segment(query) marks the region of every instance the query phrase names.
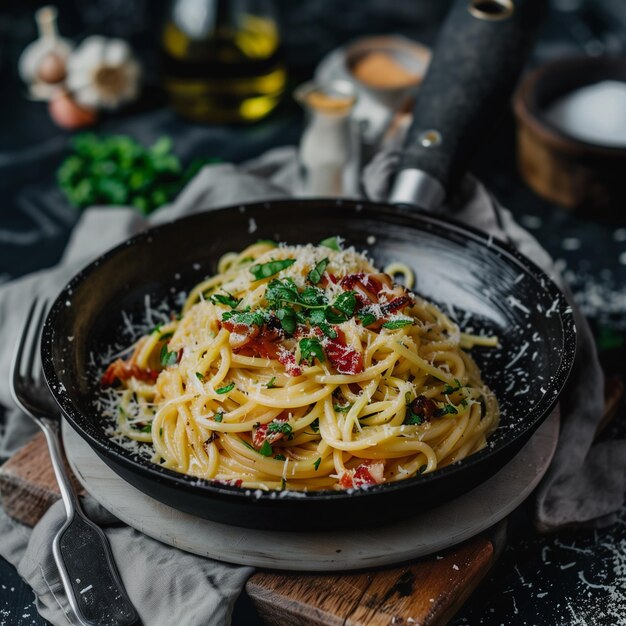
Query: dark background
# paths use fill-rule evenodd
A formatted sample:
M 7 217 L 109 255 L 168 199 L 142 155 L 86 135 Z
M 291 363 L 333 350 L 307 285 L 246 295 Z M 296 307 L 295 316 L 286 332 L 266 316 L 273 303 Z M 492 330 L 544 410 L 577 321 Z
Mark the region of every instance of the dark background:
M 626 510 L 610 529 L 568 531 L 541 538 L 533 532 L 527 505 L 510 517 L 508 546 L 495 569 L 454 620 L 455 625 L 581 624 L 611 626 L 626 622 Z M 53 174 L 66 153 L 71 134 L 51 124 L 44 104 L 29 101 L 15 71 L 22 48 L 36 36 L 33 11 L 44 3 L 0 0 L 0 243 L 0 283 L 57 262 L 77 217 L 57 190 Z M 480 148 L 472 169 L 559 262 L 593 328 L 607 373 L 625 375 L 626 305 L 626 213 L 615 212 L 610 221 L 600 222 L 573 214 L 537 197 L 519 178 L 515 161 L 515 130 L 511 112 L 505 112 L 492 137 Z M 141 101 L 100 123 L 98 132 L 125 132 L 148 144 L 164 134 L 173 137 L 175 149 L 185 163 L 199 156 L 238 162 L 258 155 L 273 146 L 297 143 L 302 127 L 301 113 L 289 96 L 268 119 L 253 126 L 200 126 L 183 121 L 170 111 L 158 86 L 156 48 L 164 2 L 149 0 L 59 0 L 61 35 L 77 40 L 94 33 L 130 39 L 146 69 L 146 84 Z M 449 2 L 441 0 L 278 0 L 291 88 L 311 76 L 317 63 L 331 50 L 356 36 L 395 32 L 431 44 Z M 529 66 L 567 55 L 624 55 L 626 48 L 626 2 L 622 0 L 554 0 Z M 43 623 L 32 604 L 33 595 L 9 564 L 0 561 L 0 626 Z M 237 605 L 234 626 L 256 623 L 246 597 Z M 624 406 L 605 437 L 626 437 Z

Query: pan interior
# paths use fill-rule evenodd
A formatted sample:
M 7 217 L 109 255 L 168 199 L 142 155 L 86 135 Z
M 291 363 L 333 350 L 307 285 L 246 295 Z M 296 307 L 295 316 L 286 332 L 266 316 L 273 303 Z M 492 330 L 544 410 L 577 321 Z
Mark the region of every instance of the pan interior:
M 574 353 L 575 333 L 571 310 L 559 290 L 531 263 L 483 235 L 440 218 L 368 203 L 311 200 L 264 203 L 223 209 L 196 215 L 143 233 L 94 262 L 73 279 L 55 303 L 47 321 L 43 340 L 44 370 L 52 390 L 74 427 L 101 451 L 112 446 L 104 432 L 105 423 L 93 403 L 99 392 L 95 369 L 110 350 L 128 345 L 131 340 L 129 324 L 146 321 L 146 308 L 181 309 L 181 295 L 216 270 L 217 261 L 225 252 L 238 251 L 261 238 L 293 244 L 315 242 L 339 234 L 347 245 L 368 253 L 379 268 L 395 260 L 409 265 L 417 276 L 414 290 L 449 314 L 466 331 L 499 336 L 501 348 L 475 348 L 470 352 L 482 370 L 484 380 L 497 395 L 502 413 L 500 426 L 489 442 L 488 448 L 454 465 L 461 467 L 513 442 L 526 431 L 536 428 L 554 404 L 569 372 Z M 121 448 L 113 453 L 166 475 L 173 474 Z M 454 469 L 449 467 L 406 482 L 431 480 Z M 195 482 L 196 488 L 212 489 L 208 483 Z

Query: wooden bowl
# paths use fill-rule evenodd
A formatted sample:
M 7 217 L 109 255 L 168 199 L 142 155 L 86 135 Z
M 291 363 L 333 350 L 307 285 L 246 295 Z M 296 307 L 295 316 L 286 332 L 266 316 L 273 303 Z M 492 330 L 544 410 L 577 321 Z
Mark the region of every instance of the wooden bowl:
M 528 185 L 538 194 L 564 207 L 587 213 L 605 212 L 609 214 L 626 203 L 626 147 L 611 147 L 580 140 L 566 134 L 545 118 L 546 109 L 559 98 L 577 89 L 605 80 L 626 81 L 626 58 L 595 58 L 583 57 L 563 59 L 549 63 L 529 73 L 523 80 L 514 97 L 513 103 L 517 122 L 517 145 L 518 165 L 522 176 Z

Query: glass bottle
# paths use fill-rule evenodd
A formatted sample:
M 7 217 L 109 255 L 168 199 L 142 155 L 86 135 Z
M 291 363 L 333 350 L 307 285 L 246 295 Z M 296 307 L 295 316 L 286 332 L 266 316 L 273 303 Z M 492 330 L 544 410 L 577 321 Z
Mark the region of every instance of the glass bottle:
M 220 123 L 247 122 L 261 119 L 276 107 L 284 90 L 287 75 L 282 60 L 279 32 L 272 0 L 171 0 L 165 20 L 162 36 L 162 80 L 174 109 L 182 115 L 196 121 Z

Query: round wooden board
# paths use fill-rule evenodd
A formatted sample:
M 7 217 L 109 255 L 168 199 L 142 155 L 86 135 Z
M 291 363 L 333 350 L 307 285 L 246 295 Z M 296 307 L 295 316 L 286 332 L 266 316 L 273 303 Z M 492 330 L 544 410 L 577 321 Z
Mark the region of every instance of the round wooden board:
M 467 540 L 500 521 L 514 509 L 531 493 L 546 471 L 555 451 L 559 430 L 559 417 L 556 409 L 513 460 L 492 478 L 470 492 L 450 502 L 409 519 L 374 528 L 345 531 L 305 532 L 277 532 L 242 528 L 218 523 L 192 516 L 174 509 L 151 498 L 124 481 L 105 464 L 67 423 L 63 422 L 63 434 L 66 452 L 73 471 L 86 490 L 107 509 L 124 522 L 143 533 L 165 543 L 189 552 L 227 562 L 264 568 L 309 571 L 353 570 L 393 564 L 429 555 Z

